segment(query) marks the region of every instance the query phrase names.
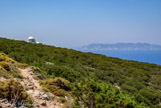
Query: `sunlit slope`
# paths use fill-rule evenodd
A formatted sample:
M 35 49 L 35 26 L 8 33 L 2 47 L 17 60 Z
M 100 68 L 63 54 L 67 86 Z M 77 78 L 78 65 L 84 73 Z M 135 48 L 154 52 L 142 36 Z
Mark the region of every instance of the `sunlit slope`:
M 153 64 L 143 63 L 138 62 L 134 61 L 122 60 L 118 58 L 107 57 L 103 55 L 89 53 L 85 53 L 69 49 L 61 48 L 45 45 L 39 44 L 35 44 L 27 43 L 22 41 L 18 41 L 0 38 L 0 51 L 1 51 L 7 54 L 16 61 L 39 67 L 42 71 L 40 72 L 45 76 L 49 78 L 60 77 L 64 78 L 68 80 L 72 83 L 83 81 L 84 84 L 87 79 L 91 79 L 98 83 L 109 83 L 119 88 L 129 95 L 134 96 L 138 103 L 144 103 L 149 106 L 153 107 L 161 102 L 161 82 L 160 84 L 161 78 L 161 66 Z

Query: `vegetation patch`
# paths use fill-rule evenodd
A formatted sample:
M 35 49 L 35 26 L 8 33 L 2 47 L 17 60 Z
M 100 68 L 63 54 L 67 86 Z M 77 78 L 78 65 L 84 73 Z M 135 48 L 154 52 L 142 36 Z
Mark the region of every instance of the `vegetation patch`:
M 6 61 L 1 61 L 0 64 L 1 68 L 2 67 L 7 71 L 11 71 L 11 67 L 9 65 Z
M 70 84 L 69 86 L 69 81 L 66 80 L 62 78 L 58 77 L 50 80 L 48 80 L 43 81 L 40 83 L 44 86 L 43 87 L 47 88 L 50 92 L 58 96 L 64 96 L 62 97 L 66 96 L 69 96 L 70 95 L 69 91 L 71 91 Z
M 4 81 L 0 81 L 0 98 L 4 98 L 8 99 L 11 103 L 16 103 L 14 102 L 20 101 L 25 104 L 26 103 L 32 103 L 32 101 L 30 97 L 29 97 L 25 91 L 24 87 L 18 82 L 12 79 L 8 79 Z
M 18 69 L 16 68 L 19 67 L 23 67 L 24 65 L 20 63 L 19 63 L 14 60 L 10 58 L 5 54 L 4 53 L 0 53 L 0 75 L 1 77 L 10 78 L 12 77 L 23 78 Z
M 72 91 L 73 93 L 76 97 L 75 104 L 74 102 L 74 107 L 78 108 L 82 106 L 83 105 L 87 106 L 89 108 L 149 108 L 145 103 L 141 103 L 137 102 L 137 101 L 134 96 L 126 95 L 128 94 L 124 93 L 120 90 L 114 87 L 110 84 L 109 84 L 102 82 L 98 82 L 88 79 L 90 80 L 82 81 L 79 83 L 75 83 Z

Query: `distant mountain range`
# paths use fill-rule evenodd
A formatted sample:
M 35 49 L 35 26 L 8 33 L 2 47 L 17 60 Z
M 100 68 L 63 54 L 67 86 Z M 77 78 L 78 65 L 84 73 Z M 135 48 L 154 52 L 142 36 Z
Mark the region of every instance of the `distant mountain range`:
M 86 46 L 81 47 L 81 50 L 161 50 L 161 45 L 158 45 L 146 43 L 123 43 L 109 44 L 104 44 L 92 43 L 94 44 L 90 44 Z

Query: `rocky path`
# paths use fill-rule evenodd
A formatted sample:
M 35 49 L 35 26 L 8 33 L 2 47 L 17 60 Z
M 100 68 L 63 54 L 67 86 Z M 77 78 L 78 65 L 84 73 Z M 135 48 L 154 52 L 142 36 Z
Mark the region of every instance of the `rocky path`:
M 28 93 L 34 102 L 34 104 L 35 108 L 63 108 L 63 104 L 56 102 L 54 102 L 51 98 L 55 96 L 51 94 L 52 93 L 47 94 L 42 91 L 42 86 L 41 88 L 39 81 L 35 79 L 34 78 L 34 74 L 31 69 L 32 68 L 27 68 L 25 69 L 19 69 L 21 73 L 24 78 L 25 79 L 21 79 L 21 80 L 19 79 L 21 83 L 21 84 L 27 88 L 26 92 Z

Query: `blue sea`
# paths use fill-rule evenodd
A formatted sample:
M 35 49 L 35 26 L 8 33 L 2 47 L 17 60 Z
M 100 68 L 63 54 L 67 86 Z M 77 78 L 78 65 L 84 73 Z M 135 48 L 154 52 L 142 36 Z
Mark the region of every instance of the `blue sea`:
M 91 52 L 101 54 L 112 57 L 115 57 L 127 60 L 132 60 L 141 62 L 145 62 L 155 64 L 161 65 L 161 50 L 153 50 L 149 51 L 151 50 L 145 51 L 121 51 L 123 50 L 117 51 L 119 50 L 115 51 L 113 50 L 110 50 L 106 51 L 83 51 L 86 52 Z

